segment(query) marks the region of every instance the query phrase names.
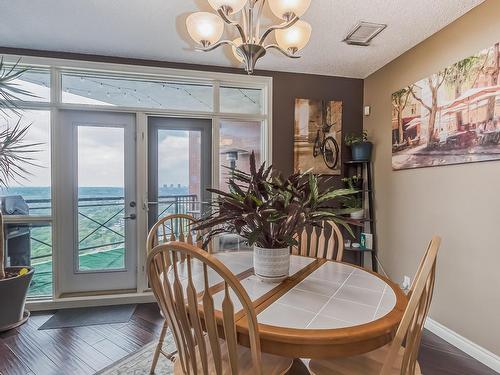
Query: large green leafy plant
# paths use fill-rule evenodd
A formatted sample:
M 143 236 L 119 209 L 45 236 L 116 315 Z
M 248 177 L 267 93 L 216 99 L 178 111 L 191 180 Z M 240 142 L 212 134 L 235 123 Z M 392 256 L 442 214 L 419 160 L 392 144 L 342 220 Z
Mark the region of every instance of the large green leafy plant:
M 213 189 L 207 189 L 218 196 L 212 204 L 211 214 L 198 221 L 195 225 L 195 230 L 209 230 L 204 243 L 209 242 L 212 238 L 223 233 L 233 233 L 239 235 L 248 241 L 249 245 L 256 245 L 263 248 L 284 248 L 297 244 L 297 234 L 308 226 L 321 226 L 325 220 L 330 220 L 342 225 L 351 230 L 341 215 L 347 213 L 347 210 L 332 208 L 339 197 L 353 194 L 355 190 L 347 189 L 334 189 L 330 187 L 329 181 L 318 181 L 318 177 L 311 173 L 295 173 L 286 178 L 271 166 L 267 167 L 263 164 L 257 170 L 253 151 L 250 157 L 250 174 L 236 169 L 231 169 L 231 176 L 228 181 L 229 187 L 229 192 Z

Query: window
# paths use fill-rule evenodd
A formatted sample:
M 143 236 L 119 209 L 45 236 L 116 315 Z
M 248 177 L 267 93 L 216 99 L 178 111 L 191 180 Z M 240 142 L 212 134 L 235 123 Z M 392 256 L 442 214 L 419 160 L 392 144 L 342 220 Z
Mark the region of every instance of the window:
M 249 173 L 249 160 L 251 152 L 255 153 L 257 167 L 260 165 L 262 158 L 262 152 L 261 121 L 249 121 L 221 120 L 220 127 L 220 187 L 225 190 L 227 187 L 227 180 L 230 175 L 231 169 L 235 168 Z
M 169 109 L 174 110 L 213 111 L 213 87 L 209 85 L 193 84 L 151 80 L 141 80 L 114 78 L 97 75 L 91 75 L 82 72 L 78 74 L 62 73 L 62 103 L 95 105 Z
M 220 87 L 220 98 L 221 112 L 226 113 L 258 114 L 263 113 L 263 95 L 261 89 L 253 89 L 233 87 Z
M 14 80 L 9 83 L 16 86 L 16 88 L 23 90 L 30 93 L 30 95 L 20 94 L 14 94 L 20 100 L 31 102 L 50 102 L 50 72 L 46 69 L 36 69 L 30 68 L 30 69 Z
M 14 174 L 8 181 L 8 188 L 2 188 L 0 192 L 4 205 L 4 214 L 11 215 L 50 216 L 51 212 L 51 177 L 50 154 L 50 112 L 46 110 L 17 110 L 17 114 L 10 111 L 0 120 L 0 132 L 13 131 L 17 126 L 18 132 L 22 132 L 19 142 L 14 145 L 16 158 L 9 163 Z
M 226 180 L 231 167 L 248 171 L 249 154 L 254 150 L 258 164 L 268 155 L 265 130 L 269 121 L 270 78 L 207 72 L 183 71 L 159 68 L 123 66 L 123 71 L 115 65 L 66 60 L 62 68 L 57 61 L 43 58 L 28 58 L 36 65 L 11 82 L 34 95 L 19 95 L 18 111 L 0 114 L 0 134 L 8 129 L 24 129 L 19 144 L 26 157 L 15 158 L 17 175 L 9 181 L 8 188 L 0 188 L 0 199 L 4 214 L 8 265 L 31 265 L 36 271 L 28 293 L 30 298 L 51 298 L 55 293 L 88 292 L 100 289 L 85 289 L 89 280 L 107 290 L 124 289 L 142 292 L 147 285 L 143 259 L 129 256 L 137 243 L 145 243 L 147 234 L 139 223 L 143 220 L 154 222 L 159 215 L 176 212 L 200 215 L 212 196 L 205 191 L 207 186 L 226 188 Z M 151 118 L 169 121 L 157 125 L 156 139 L 151 138 Z M 149 168 L 152 145 L 156 148 L 155 157 L 157 168 L 152 174 Z M 234 248 L 234 239 L 226 238 L 220 248 Z M 148 179 L 144 178 L 140 160 L 146 161 Z M 121 115 L 133 117 L 130 122 L 118 120 Z M 115 280 L 126 276 L 130 286 Z M 18 58 L 5 57 L 11 67 Z M 156 194 L 151 200 L 150 186 L 155 186 Z M 221 166 L 211 164 L 216 154 Z M 147 181 L 154 173 L 156 177 L 154 184 Z M 148 201 L 144 202 L 143 192 L 148 192 Z M 220 180 L 212 180 L 218 171 Z M 71 223 L 66 217 L 71 210 Z M 75 288 L 65 288 L 70 282 Z M 238 240 L 239 249 L 245 245 Z
M 157 146 L 158 154 L 157 164 L 158 168 L 158 218 L 171 214 L 185 213 L 193 209 L 189 203 L 191 201 L 199 201 L 201 194 L 201 179 L 200 175 L 201 167 L 201 135 L 199 131 L 181 130 L 173 130 L 159 129 Z
M 24 266 L 29 265 L 33 267 L 35 271 L 29 291 L 29 297 L 46 297 L 52 295 L 53 288 L 52 275 L 52 229 L 50 224 L 44 223 L 32 223 L 14 224 L 5 224 L 6 250 L 9 266 Z
M 125 176 L 124 143 L 124 128 L 93 126 L 78 126 L 78 261 L 78 269 L 82 271 L 97 270 L 121 269 L 125 267 L 125 253 L 124 244 L 125 236 L 123 216 L 125 211 L 124 188 Z

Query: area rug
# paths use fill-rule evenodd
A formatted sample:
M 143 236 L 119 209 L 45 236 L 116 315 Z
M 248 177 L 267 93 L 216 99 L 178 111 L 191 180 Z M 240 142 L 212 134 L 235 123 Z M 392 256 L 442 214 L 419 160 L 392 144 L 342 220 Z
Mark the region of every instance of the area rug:
M 117 323 L 125 323 L 129 321 L 136 308 L 136 304 L 131 304 L 127 305 L 104 306 L 94 307 L 63 309 L 58 311 L 38 329 L 43 330 L 61 328 L 66 328 L 95 325 Z
M 156 341 L 148 344 L 138 352 L 116 362 L 110 366 L 97 373 L 96 375 L 148 375 L 157 343 Z M 160 355 L 156 369 L 155 374 L 160 375 L 168 375 L 173 374 L 173 363 L 162 355 Z M 163 350 L 170 353 L 176 350 L 172 334 L 168 334 L 165 338 Z

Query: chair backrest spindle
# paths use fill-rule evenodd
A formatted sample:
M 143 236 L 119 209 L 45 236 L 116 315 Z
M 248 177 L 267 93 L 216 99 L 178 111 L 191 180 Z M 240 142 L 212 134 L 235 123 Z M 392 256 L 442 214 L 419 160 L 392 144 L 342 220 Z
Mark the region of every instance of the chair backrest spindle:
M 164 217 L 158 220 L 151 229 L 148 234 L 147 241 L 147 254 L 149 254 L 154 247 L 162 243 L 173 241 L 184 242 L 190 244 L 195 244 L 201 248 L 203 243 L 202 238 L 206 232 L 196 231 L 192 229 L 193 224 L 196 220 L 193 216 L 182 214 L 173 214 Z M 207 247 L 207 251 L 211 253 L 212 251 L 212 245 L 210 242 Z
M 325 221 L 322 225 L 322 227 L 307 226 L 297 237 L 299 244 L 300 245 L 292 247 L 292 254 L 318 258 L 324 258 L 330 260 L 342 261 L 344 246 L 344 242 L 342 233 L 337 225 L 331 221 Z

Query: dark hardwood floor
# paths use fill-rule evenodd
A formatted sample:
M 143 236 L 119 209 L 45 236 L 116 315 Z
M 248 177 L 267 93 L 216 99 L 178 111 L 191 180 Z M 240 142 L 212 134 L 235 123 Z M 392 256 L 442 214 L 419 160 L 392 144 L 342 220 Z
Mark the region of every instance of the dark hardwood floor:
M 0 335 L 0 375 L 43 375 L 62 374 L 67 375 L 92 374 L 108 366 L 118 360 L 137 351 L 144 345 L 156 339 L 160 332 L 162 320 L 155 304 L 144 304 L 138 306 L 131 320 L 127 323 L 39 331 L 38 328 L 53 314 L 49 312 L 34 313 L 26 325 Z M 465 375 L 492 375 L 497 373 L 426 330 L 423 340 L 419 359 L 424 375 L 446 375 L 450 374 Z M 294 366 L 293 374 L 307 373 L 299 366 Z

